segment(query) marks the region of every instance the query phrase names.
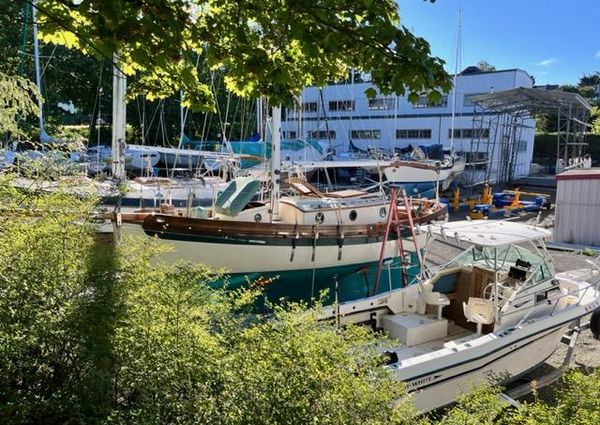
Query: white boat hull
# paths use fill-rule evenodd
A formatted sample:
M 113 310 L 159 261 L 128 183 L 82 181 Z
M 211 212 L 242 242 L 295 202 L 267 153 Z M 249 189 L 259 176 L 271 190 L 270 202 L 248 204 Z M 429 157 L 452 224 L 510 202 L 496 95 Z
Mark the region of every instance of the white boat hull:
M 438 182 L 441 190 L 447 190 L 454 179 L 460 175 L 464 171 L 465 165 L 463 161 L 455 161 L 454 165 L 450 168 L 444 168 L 437 170 L 429 168 L 421 168 L 408 165 L 397 165 L 384 168 L 383 172 L 388 182 L 397 185 L 405 186 L 407 192 L 421 193 L 427 190 L 434 189 Z
M 430 411 L 452 403 L 462 394 L 467 393 L 477 387 L 485 384 L 496 385 L 509 382 L 538 366 L 555 352 L 567 328 L 577 320 L 592 313 L 599 305 L 600 301 L 597 296 L 590 293 L 583 299 L 581 304 L 569 306 L 553 315 L 547 315 L 530 320 L 515 328 L 504 328 L 489 334 L 448 346 L 427 358 L 417 356 L 399 363 L 399 367 L 394 367 L 398 378 L 404 381 L 416 407 L 421 411 Z
M 411 393 L 411 398 L 416 408 L 423 412 L 433 410 L 451 404 L 460 396 L 486 384 L 493 385 L 509 382 L 538 366 L 554 353 L 568 325 L 565 325 L 546 333 L 543 337 L 533 336 L 524 339 L 518 342 L 507 343 L 492 350 L 488 347 L 489 353 L 474 360 L 475 352 L 467 356 L 456 356 L 457 365 L 443 373 L 431 375 L 418 379 L 416 383 L 424 383 L 434 379 L 442 382 Z M 456 378 L 450 378 L 453 374 Z M 459 364 L 466 361 L 466 364 Z
M 336 245 L 322 246 L 317 245 L 315 249 L 311 246 L 298 246 L 294 248 L 291 244 L 287 246 L 275 245 L 266 245 L 263 241 L 259 240 L 237 244 L 231 240 L 224 240 L 212 242 L 193 240 L 177 240 L 169 239 L 164 242 L 174 247 L 172 252 L 161 255 L 164 260 L 169 261 L 182 260 L 205 265 L 215 269 L 221 269 L 231 273 L 281 272 L 288 271 L 317 269 L 353 265 L 361 265 L 378 261 L 381 249 L 381 241 L 371 243 L 351 245 L 345 245 L 340 248 Z M 397 257 L 397 251 L 396 240 L 386 242 L 385 257 Z M 131 225 L 123 228 L 125 233 L 142 234 L 141 226 Z M 404 241 L 405 250 L 410 252 L 413 247 L 412 241 Z M 422 241 L 417 241 L 419 246 Z

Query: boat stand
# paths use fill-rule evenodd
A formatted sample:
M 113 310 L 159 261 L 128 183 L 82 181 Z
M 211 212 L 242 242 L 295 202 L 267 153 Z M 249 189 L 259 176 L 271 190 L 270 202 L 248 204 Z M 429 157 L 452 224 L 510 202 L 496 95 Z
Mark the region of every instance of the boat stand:
M 561 367 L 539 377 L 533 378 L 528 382 L 510 389 L 500 395 L 501 399 L 505 401 L 510 405 L 517 408 L 521 405 L 516 399 L 520 398 L 532 392 L 532 382 L 536 381 L 535 388 L 537 389 L 545 387 L 554 383 L 560 379 L 564 371 L 571 363 L 572 358 L 578 338 L 581 332 L 590 328 L 590 320 L 582 325 L 579 319 L 574 326 L 567 330 L 560 341 L 568 346 L 567 351 Z

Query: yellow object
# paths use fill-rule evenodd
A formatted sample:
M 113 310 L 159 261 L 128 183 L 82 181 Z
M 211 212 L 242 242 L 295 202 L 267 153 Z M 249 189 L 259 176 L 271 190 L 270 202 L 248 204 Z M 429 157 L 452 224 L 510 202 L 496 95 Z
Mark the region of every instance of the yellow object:
M 520 199 L 521 193 L 519 190 L 519 188 L 517 188 L 514 192 L 514 198 L 510 206 L 510 208 L 519 208 L 522 206 L 520 202 Z
M 492 203 L 492 188 L 490 185 L 486 184 L 483 189 L 482 200 L 481 204 L 487 204 L 491 205 Z
M 485 217 L 482 211 L 475 211 L 471 210 L 470 212 L 469 210 L 469 217 L 472 219 L 478 220 L 480 219 L 484 219 Z
M 452 207 L 454 212 L 459 212 L 460 198 L 460 189 L 457 187 L 454 192 L 453 198 L 452 201 Z

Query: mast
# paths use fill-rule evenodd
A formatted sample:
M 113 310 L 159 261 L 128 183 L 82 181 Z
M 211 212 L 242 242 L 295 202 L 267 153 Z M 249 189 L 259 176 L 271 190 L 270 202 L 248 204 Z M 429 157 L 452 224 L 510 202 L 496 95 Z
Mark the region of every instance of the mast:
M 37 9 L 35 0 L 32 3 L 32 20 L 33 32 L 34 50 L 35 72 L 36 86 L 40 95 L 38 98 L 39 118 L 40 140 L 42 145 L 50 139 L 46 132 L 44 127 L 43 108 L 43 100 L 41 94 L 42 93 L 41 86 L 41 78 L 40 65 L 39 52 L 38 29 L 36 14 Z
M 459 7 L 458 11 L 457 26 L 456 42 L 455 59 L 455 64 L 453 82 L 453 91 L 452 110 L 451 117 L 450 148 L 453 148 L 454 142 L 454 133 L 455 123 L 456 105 L 457 83 L 457 78 L 460 60 L 461 60 L 461 10 Z
M 271 195 L 272 207 L 272 221 L 276 221 L 279 220 L 279 205 L 280 195 L 281 173 L 280 169 L 281 165 L 280 153 L 281 121 L 281 106 L 279 105 L 272 108 L 272 129 L 271 133 L 272 137 L 271 144 L 271 175 L 272 191 Z
M 123 73 L 117 66 L 120 58 L 116 51 L 113 55 L 113 88 L 112 121 L 112 141 L 111 145 L 112 165 L 112 174 L 114 178 L 121 179 L 125 177 L 124 163 L 122 155 L 126 145 L 125 124 L 126 126 L 126 104 L 125 100 L 126 90 L 126 77 Z

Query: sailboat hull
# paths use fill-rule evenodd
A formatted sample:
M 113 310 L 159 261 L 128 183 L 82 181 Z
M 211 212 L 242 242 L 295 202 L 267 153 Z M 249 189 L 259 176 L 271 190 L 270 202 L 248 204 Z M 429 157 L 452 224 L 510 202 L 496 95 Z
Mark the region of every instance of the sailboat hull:
M 417 163 L 410 161 L 401 161 L 389 167 L 384 168 L 383 172 L 388 182 L 396 186 L 401 186 L 406 190 L 408 194 L 420 194 L 427 197 L 428 192 L 435 191 L 437 186 L 439 185 L 440 190 L 447 190 L 454 179 L 464 171 L 464 162 L 460 161 L 456 161 L 451 167 L 437 169 L 430 167 L 422 167 Z
M 173 247 L 173 251 L 162 256 L 165 261 L 182 260 L 206 265 L 214 269 L 225 270 L 228 276 L 214 286 L 233 289 L 257 282 L 265 285 L 265 293 L 269 299 L 309 300 L 318 296 L 321 290 L 328 289 L 330 294 L 327 300 L 333 300 L 336 280 L 339 288 L 338 298 L 343 301 L 353 300 L 372 294 L 382 241 L 375 237 L 371 243 L 360 243 L 344 245 L 340 248 L 337 242 L 331 243 L 324 239 L 316 241 L 316 245 L 293 246 L 293 242 L 289 239 L 284 243 L 269 244 L 263 240 L 255 239 L 238 240 L 226 239 L 217 240 L 204 236 L 191 238 L 187 235 L 169 235 L 145 232 L 150 235 L 155 235 L 169 243 Z M 401 272 L 395 239 L 386 243 L 385 257 L 394 261 L 384 267 L 379 289 L 384 290 L 398 288 L 402 281 Z M 418 266 L 407 267 L 407 280 L 411 280 L 418 272 Z M 415 255 L 413 251 L 408 264 L 415 264 Z M 412 243 L 405 241 L 404 247 L 412 246 Z
M 127 223 L 123 225 L 123 233 L 127 234 L 155 236 L 172 246 L 172 251 L 161 255 L 161 260 L 169 262 L 182 260 L 225 271 L 225 278 L 215 283 L 215 287 L 237 288 L 254 284 L 263 285 L 266 297 L 272 300 L 284 299 L 299 301 L 318 297 L 323 289 L 328 289 L 328 294 L 324 301 L 334 300 L 337 285 L 337 296 L 340 301 L 349 301 L 373 294 L 375 279 L 384 236 L 380 232 L 353 238 L 328 235 L 325 230 L 322 235 L 310 238 L 280 237 L 264 237 L 240 233 L 233 235 L 212 235 L 208 232 L 184 232 L 174 227 L 170 229 L 162 220 L 177 218 L 158 215 L 144 218 L 143 228 L 140 224 Z M 377 293 L 393 289 L 413 280 L 419 270 L 409 230 L 402 232 L 407 266 L 402 269 L 395 234 L 391 234 L 384 251 L 385 260 Z M 226 221 L 219 223 L 214 220 L 197 220 L 208 225 L 217 226 L 228 225 Z M 417 235 L 417 247 L 425 236 Z

